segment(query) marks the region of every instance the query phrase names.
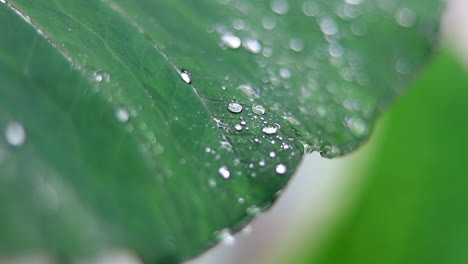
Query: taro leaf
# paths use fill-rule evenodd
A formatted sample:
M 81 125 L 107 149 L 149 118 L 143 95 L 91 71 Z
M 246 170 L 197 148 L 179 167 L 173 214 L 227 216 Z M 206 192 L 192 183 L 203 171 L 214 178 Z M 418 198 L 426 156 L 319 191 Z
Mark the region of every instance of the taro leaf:
M 320 151 L 329 158 L 350 151 L 365 139 L 378 112 L 402 90 L 410 77 L 427 59 L 437 34 L 440 6 L 438 1 L 303 1 L 156 0 L 42 1 L 14 0 L 0 6 L 0 129 L 4 135 L 0 141 L 0 255 L 16 255 L 34 252 L 46 252 L 66 259 L 99 252 L 111 248 L 128 248 L 149 263 L 172 263 L 194 256 L 231 231 L 238 231 L 257 213 L 268 206 L 287 182 L 306 151 Z

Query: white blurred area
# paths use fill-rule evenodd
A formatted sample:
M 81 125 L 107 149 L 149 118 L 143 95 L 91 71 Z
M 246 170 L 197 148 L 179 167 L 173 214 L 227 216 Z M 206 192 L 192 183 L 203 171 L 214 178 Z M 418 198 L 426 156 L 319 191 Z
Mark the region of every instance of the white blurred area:
M 369 142 L 362 146 L 356 151 L 344 157 L 331 160 L 325 159 L 316 153 L 307 155 L 301 166 L 281 196 L 271 209 L 261 214 L 249 225 L 248 232 L 242 232 L 235 235 L 235 243 L 222 243 L 209 250 L 197 258 L 183 264 L 277 264 L 290 263 L 291 257 L 303 253 L 311 253 L 325 236 L 330 227 L 339 219 L 340 214 L 344 214 L 359 192 L 359 186 L 363 179 L 359 179 L 359 170 L 365 169 L 360 161 L 364 160 L 375 151 L 373 142 L 377 142 L 380 129 L 376 128 Z M 447 0 L 448 5 L 443 24 L 444 39 L 450 41 L 465 58 L 468 67 L 468 15 L 468 0 Z M 123 249 L 107 253 L 101 258 L 90 261 L 77 262 L 89 264 L 143 264 L 138 258 Z M 31 256 L 13 260 L 0 257 L 0 264 L 52 264 L 56 262 L 45 256 Z

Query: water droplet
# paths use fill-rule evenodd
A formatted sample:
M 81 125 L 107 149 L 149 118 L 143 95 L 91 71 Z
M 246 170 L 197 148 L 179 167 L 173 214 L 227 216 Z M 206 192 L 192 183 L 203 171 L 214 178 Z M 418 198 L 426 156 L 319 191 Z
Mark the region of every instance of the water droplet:
M 284 68 L 281 68 L 279 72 L 280 76 L 284 79 L 289 79 L 291 77 L 291 73 L 288 69 Z
M 228 229 L 224 229 L 220 231 L 219 231 L 217 235 L 217 239 L 223 243 L 227 245 L 232 245 L 235 243 L 235 239 L 230 230 Z
M 242 105 L 241 105 L 237 103 L 233 102 L 228 105 L 228 110 L 233 113 L 238 113 L 242 112 L 243 108 Z
M 243 20 L 239 19 L 238 19 L 234 21 L 233 25 L 236 30 L 243 30 L 245 27 L 245 22 Z
M 239 89 L 241 91 L 247 96 L 251 99 L 258 99 L 260 97 L 258 93 L 248 84 L 242 84 L 244 85 L 240 85 L 237 89 Z
M 255 54 L 258 54 L 261 50 L 261 44 L 255 39 L 248 39 L 244 41 L 244 47 L 249 51 Z
M 180 73 L 180 75 L 183 81 L 188 84 L 191 84 L 192 80 L 191 79 L 191 73 L 188 71 L 184 69 L 182 69 Z
M 275 28 L 276 26 L 276 22 L 274 18 L 269 17 L 265 17 L 264 19 L 263 17 L 262 23 L 263 27 L 268 30 L 271 30 Z
M 305 1 L 303 5 L 303 13 L 307 16 L 316 16 L 319 12 L 320 11 L 319 7 L 317 3 L 313 1 Z
M 258 105 L 254 104 L 252 107 L 252 112 L 259 115 L 264 115 L 266 111 L 264 107 L 262 105 Z
M 130 115 L 127 109 L 121 107 L 116 110 L 116 115 L 117 119 L 121 122 L 128 122 Z
M 291 39 L 289 44 L 291 49 L 297 52 L 302 51 L 304 48 L 304 44 L 302 40 L 296 38 L 292 38 L 294 39 Z
M 5 131 L 5 137 L 7 142 L 11 145 L 17 147 L 23 145 L 26 139 L 26 133 L 24 128 L 21 124 L 16 122 L 11 122 L 13 123 L 8 124 Z
M 235 128 L 236 131 L 242 131 L 243 128 L 241 124 L 236 124 L 234 128 Z
M 285 143 L 282 143 L 281 148 L 281 149 L 286 150 L 290 149 L 291 147 L 291 146 Z
M 326 17 L 320 20 L 320 27 L 322 32 L 327 35 L 333 35 L 337 33 L 338 31 L 338 27 L 336 23 L 332 18 Z
M 102 73 L 100 72 L 95 72 L 93 75 L 94 80 L 99 83 L 101 83 L 104 79 L 104 77 Z
M 244 120 L 243 120 L 239 123 L 244 126 L 245 125 L 248 123 Z
M 271 158 L 275 158 L 276 157 L 276 153 L 274 152 L 270 152 L 269 155 Z
M 239 204 L 243 204 L 245 201 L 245 199 L 243 198 L 238 198 L 238 202 Z
M 399 58 L 396 64 L 396 69 L 399 73 L 404 74 L 409 74 L 411 72 L 411 68 L 409 63 L 407 59 L 403 58 Z
M 246 209 L 246 213 L 249 215 L 256 215 L 261 212 L 261 210 L 258 206 L 254 205 L 251 206 L 250 206 Z
M 278 14 L 285 14 L 288 12 L 289 8 L 288 2 L 285 0 L 272 0 L 271 4 L 271 8 L 273 11 L 274 12 Z
M 229 170 L 226 166 L 221 166 L 223 167 L 220 167 L 218 171 L 222 178 L 223 177 L 225 179 L 229 179 L 231 175 L 230 171 Z
M 278 164 L 275 169 L 276 171 L 276 173 L 281 174 L 285 174 L 287 172 L 287 168 L 286 165 L 282 164 Z
M 356 5 L 360 4 L 365 0 L 345 0 L 345 2 L 352 5 Z
M 241 45 L 241 39 L 231 33 L 224 33 L 221 38 L 224 44 L 230 48 L 233 49 L 238 49 Z
M 407 8 L 399 9 L 395 16 L 395 18 L 398 24 L 403 27 L 410 27 L 414 26 L 416 19 L 415 14 L 412 10 Z
M 276 126 L 268 125 L 264 127 L 263 126 L 262 132 L 264 132 L 266 134 L 271 135 L 276 133 L 278 129 Z
M 343 48 L 340 44 L 336 43 L 331 43 L 329 46 L 328 50 L 330 55 L 333 57 L 337 58 L 343 56 L 344 53 Z
M 208 182 L 209 187 L 213 188 L 217 186 L 216 181 L 215 181 L 212 179 L 211 178 Z
M 363 120 L 359 118 L 349 118 L 346 122 L 346 124 L 349 128 L 351 132 L 352 133 L 357 137 L 362 137 L 367 131 L 367 126 L 364 120 Z
M 259 166 L 264 167 L 266 164 L 267 163 L 263 160 L 260 160 L 259 162 Z
M 5 0 L 0 0 L 0 3 L 5 4 L 8 2 Z

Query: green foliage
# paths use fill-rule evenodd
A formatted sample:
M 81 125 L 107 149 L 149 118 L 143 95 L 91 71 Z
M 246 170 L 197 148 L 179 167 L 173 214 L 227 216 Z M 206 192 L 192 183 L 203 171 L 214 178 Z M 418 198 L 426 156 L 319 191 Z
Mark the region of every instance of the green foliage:
M 361 264 L 374 263 L 446 263 L 455 264 L 467 263 L 468 230 L 466 225 L 468 221 L 466 187 L 468 183 L 467 175 L 466 150 L 468 146 L 465 133 L 468 129 L 466 120 L 468 92 L 468 80 L 466 72 L 457 62 L 451 54 L 444 52 L 435 59 L 430 68 L 416 84 L 392 109 L 383 121 L 384 128 L 375 158 L 364 161 L 372 166 L 365 172 L 368 178 L 360 198 L 350 214 L 335 232 L 328 244 L 324 245 L 321 253 L 311 259 L 309 263 L 357 263 Z
M 0 44 L 0 130 L 4 136 L 0 141 L 0 254 L 12 255 L 40 251 L 64 257 L 95 253 L 108 248 L 129 248 L 148 262 L 166 263 L 177 262 L 200 253 L 231 231 L 238 231 L 258 212 L 269 206 L 295 170 L 305 151 L 319 151 L 329 158 L 350 151 L 365 139 L 377 114 L 402 90 L 409 79 L 427 59 L 437 34 L 440 5 L 439 1 L 347 1 L 258 1 L 118 0 L 78 1 L 66 0 L 46 1 L 14 0 L 0 6 L 1 39 Z

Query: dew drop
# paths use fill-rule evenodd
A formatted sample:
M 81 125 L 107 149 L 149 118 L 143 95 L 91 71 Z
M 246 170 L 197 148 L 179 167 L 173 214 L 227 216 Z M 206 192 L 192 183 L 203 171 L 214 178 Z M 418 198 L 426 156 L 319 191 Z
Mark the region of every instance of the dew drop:
M 268 125 L 264 127 L 263 126 L 262 132 L 269 135 L 275 134 L 277 132 L 278 128 L 274 126 Z
M 233 49 L 238 49 L 241 45 L 241 39 L 231 33 L 224 33 L 221 38 L 224 44 L 230 48 Z
M 262 23 L 263 27 L 268 30 L 271 30 L 275 28 L 276 26 L 276 22 L 273 18 L 269 17 L 265 17 L 264 19 L 263 17 Z
M 236 131 L 242 131 L 243 128 L 241 124 L 236 124 L 234 127 Z
M 248 123 L 244 120 L 243 120 L 239 123 L 243 126 L 244 126 Z
M 255 54 L 256 54 L 260 53 L 261 49 L 262 48 L 260 43 L 255 39 L 248 39 L 244 41 L 244 47 L 249 51 Z
M 269 155 L 271 158 L 275 158 L 276 157 L 276 153 L 274 152 L 270 152 Z
M 242 105 L 241 105 L 237 103 L 233 102 L 228 105 L 228 110 L 233 113 L 238 113 L 242 112 L 243 108 Z
M 264 107 L 262 105 L 258 105 L 254 104 L 252 107 L 252 112 L 259 115 L 264 115 L 266 111 Z
M 224 244 L 229 245 L 229 246 L 234 244 L 235 243 L 235 239 L 230 230 L 228 229 L 224 229 L 220 231 L 219 231 L 217 235 L 218 242 L 219 241 L 220 241 Z
M 303 5 L 303 13 L 307 16 L 314 16 L 318 14 L 320 10 L 319 7 L 316 2 L 312 1 L 305 1 Z
M 338 31 L 338 27 L 335 21 L 332 19 L 328 17 L 327 17 L 320 20 L 320 28 L 323 33 L 327 35 L 333 35 L 337 33 Z
M 129 121 L 130 115 L 127 109 L 122 107 L 116 110 L 116 116 L 119 121 L 125 123 Z
M 404 9 L 401 9 L 396 13 L 395 18 L 398 24 L 403 27 L 410 27 L 414 26 L 416 19 L 414 12 L 410 9 L 406 8 L 402 8 Z
M 17 147 L 23 145 L 26 140 L 26 133 L 24 128 L 21 124 L 16 122 L 11 122 L 13 123 L 8 124 L 5 131 L 5 137 L 7 142 L 11 145 Z
M 272 11 L 278 14 L 285 14 L 288 12 L 289 8 L 288 2 L 285 0 L 272 0 L 271 5 L 271 7 Z
M 220 167 L 218 171 L 222 178 L 223 177 L 225 179 L 229 179 L 231 175 L 231 173 L 227 167 L 225 166 L 221 166 L 223 167 Z
M 278 164 L 275 169 L 277 174 L 285 174 L 287 172 L 287 168 L 286 165 L 282 164 Z
M 281 68 L 279 72 L 279 75 L 284 79 L 289 79 L 291 76 L 291 71 L 290 73 L 289 69 L 283 68 Z
M 304 48 L 304 44 L 302 40 L 296 38 L 292 38 L 294 39 L 291 39 L 289 44 L 291 49 L 297 52 L 302 51 Z
M 188 84 L 191 84 L 192 80 L 191 79 L 191 73 L 188 71 L 184 69 L 182 69 L 180 73 L 180 75 L 183 81 Z

